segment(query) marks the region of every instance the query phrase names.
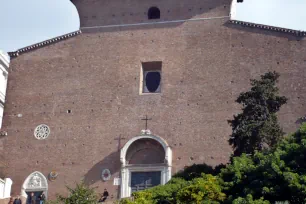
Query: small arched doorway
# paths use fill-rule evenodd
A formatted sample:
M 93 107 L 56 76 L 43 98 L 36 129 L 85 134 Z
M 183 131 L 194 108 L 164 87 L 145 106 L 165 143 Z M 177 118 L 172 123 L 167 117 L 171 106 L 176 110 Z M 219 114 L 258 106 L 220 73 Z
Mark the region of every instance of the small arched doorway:
M 45 195 L 47 199 L 48 193 L 48 183 L 46 177 L 40 172 L 36 171 L 32 173 L 27 177 L 22 186 L 21 193 L 22 196 L 28 199 L 30 194 L 33 192 L 37 199 L 43 192 Z M 39 203 L 38 201 L 35 203 Z
M 130 197 L 133 192 L 146 189 L 158 185 L 163 185 L 167 183 L 171 178 L 171 171 L 172 153 L 171 149 L 167 143 L 161 138 L 156 136 L 150 135 L 146 135 L 135 137 L 128 141 L 121 150 L 120 157 L 122 165 L 121 172 L 121 198 Z

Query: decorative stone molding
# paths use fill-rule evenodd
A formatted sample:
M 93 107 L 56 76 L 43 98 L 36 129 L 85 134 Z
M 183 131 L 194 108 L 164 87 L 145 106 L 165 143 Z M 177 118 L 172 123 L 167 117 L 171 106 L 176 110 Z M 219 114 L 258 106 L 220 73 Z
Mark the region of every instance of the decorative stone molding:
M 50 172 L 48 177 L 50 181 L 52 181 L 56 180 L 56 179 L 58 175 L 58 173 L 56 171 L 52 171 Z
M 270 26 L 259 24 L 252 23 L 248 22 L 233 20 L 228 21 L 231 23 L 240 25 L 250 27 L 258 28 L 268 30 L 280 32 L 286 33 L 294 35 L 301 37 L 305 37 L 306 36 L 306 32 L 297 30 L 288 29 L 277 27 Z
M 10 52 L 8 53 L 10 57 L 16 57 L 25 52 L 28 52 L 39 48 L 42 47 L 55 43 L 59 41 L 61 41 L 75 36 L 79 34 L 81 34 L 81 30 L 79 30 L 68 34 L 57 37 L 32 45 L 19 49 L 18 50 L 14 52 Z
M 150 130 L 146 129 L 147 130 L 141 130 L 141 135 L 151 135 L 152 134 Z
M 131 180 L 131 176 L 132 172 L 141 172 L 156 171 L 160 171 L 161 173 L 161 185 L 163 185 L 167 183 L 171 178 L 172 156 L 172 151 L 170 147 L 165 140 L 160 137 L 152 135 L 142 135 L 133 138 L 127 142 L 121 150 L 120 155 L 120 160 L 122 165 L 121 170 L 121 187 L 120 196 L 121 198 L 130 197 L 131 195 L 131 188 L 130 184 Z M 164 158 L 165 163 L 163 164 L 151 165 L 128 165 L 126 159 L 126 155 L 129 148 L 135 141 L 139 140 L 140 139 L 150 139 L 155 140 L 160 143 L 163 148 L 165 152 L 165 160 Z
M 45 139 L 50 135 L 50 129 L 47 125 L 43 124 L 42 124 L 38 126 L 37 126 L 34 131 L 34 135 L 36 139 L 40 140 Z
M 167 163 L 165 163 L 169 166 L 172 166 L 172 151 L 170 147 L 164 139 L 160 137 L 152 135 L 142 135 L 133 138 L 127 142 L 121 150 L 120 155 L 120 160 L 122 164 L 122 167 L 125 167 L 127 163 L 126 160 L 126 154 L 128 149 L 132 143 L 140 139 L 151 139 L 155 140 L 161 144 L 165 152 L 165 161 L 167 161 Z
M 103 181 L 107 181 L 110 180 L 111 176 L 111 173 L 109 169 L 103 169 L 101 176 Z
M 21 195 L 27 198 L 27 196 L 26 192 L 28 192 L 43 191 L 45 194 L 47 198 L 48 184 L 46 177 L 41 173 L 37 171 L 35 172 L 34 172 L 27 177 L 22 186 L 21 193 Z
M 0 137 L 3 137 L 8 135 L 8 133 L 6 131 L 0 130 Z

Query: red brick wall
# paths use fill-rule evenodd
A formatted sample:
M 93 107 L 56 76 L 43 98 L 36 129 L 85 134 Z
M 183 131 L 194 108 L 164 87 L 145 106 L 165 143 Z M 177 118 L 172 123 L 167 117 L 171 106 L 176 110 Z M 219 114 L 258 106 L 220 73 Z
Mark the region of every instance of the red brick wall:
M 121 135 L 126 138 L 122 143 L 139 134 L 145 123 L 139 119 L 146 115 L 153 118 L 149 123 L 149 128 L 153 133 L 162 137 L 171 145 L 173 152 L 173 174 L 187 165 L 204 162 L 211 165 L 227 162 L 231 151 L 227 141 L 231 130 L 227 122 L 241 108 L 234 102 L 239 93 L 249 88 L 249 79 L 259 76 L 269 70 L 276 70 L 281 74 L 279 86 L 281 92 L 291 100 L 281 110 L 279 115 L 282 125 L 286 132 L 296 130 L 296 120 L 305 114 L 305 40 L 301 40 L 282 34 L 228 25 L 225 19 L 221 20 L 200 21 L 177 24 L 144 26 L 121 29 L 84 30 L 80 36 L 22 55 L 12 60 L 8 88 L 3 128 L 8 131 L 8 136 L 0 140 L 4 147 L 0 152 L 4 154 L 9 166 L 6 171 L 13 181 L 13 194 L 18 194 L 23 182 L 29 174 L 37 170 L 47 175 L 53 170 L 59 171 L 58 180 L 49 183 L 49 195 L 54 198 L 55 193 L 65 193 L 65 184 L 71 185 L 83 178 L 94 187 L 98 187 L 97 191 L 102 193 L 104 188 L 108 188 L 111 195 L 117 197 L 117 186 L 113 186 L 113 180 L 106 182 L 101 181 L 101 171 L 105 168 L 110 169 L 113 176 L 118 174 L 120 167 L 117 136 Z M 81 17 L 82 25 L 129 23 L 147 21 L 144 13 L 149 5 L 147 1 L 112 1 L 76 1 Z M 229 1 L 214 0 L 198 1 L 178 1 L 155 1 L 162 11 L 162 20 L 181 19 L 202 16 L 223 16 L 229 13 Z M 139 94 L 140 69 L 141 63 L 147 61 L 163 61 L 161 94 L 143 96 Z M 33 131 L 38 124 L 47 124 L 51 129 L 51 134 L 48 139 L 40 141 L 34 138 Z M 123 13 L 133 12 L 139 15 L 121 17 Z M 20 118 L 14 115 L 20 113 L 24 116 Z M 116 14 L 113 20 L 112 13 Z M 169 9 L 169 14 L 164 13 Z

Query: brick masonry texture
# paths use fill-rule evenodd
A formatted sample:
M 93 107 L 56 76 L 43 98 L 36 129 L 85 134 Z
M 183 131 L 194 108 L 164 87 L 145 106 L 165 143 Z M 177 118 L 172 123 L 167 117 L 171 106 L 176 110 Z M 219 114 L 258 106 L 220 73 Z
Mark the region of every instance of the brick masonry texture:
M 173 173 L 193 163 L 205 163 L 215 165 L 227 162 L 232 150 L 227 141 L 232 130 L 227 122 L 235 113 L 239 113 L 241 107 L 234 102 L 240 92 L 248 90 L 250 78 L 256 78 L 268 71 L 275 70 L 281 74 L 279 85 L 280 93 L 291 99 L 280 111 L 279 116 L 282 126 L 286 132 L 294 131 L 298 126 L 297 119 L 305 114 L 305 79 L 306 53 L 305 40 L 284 34 L 228 24 L 228 19 L 211 20 L 171 24 L 106 29 L 86 30 L 78 36 L 22 55 L 12 60 L 10 70 L 3 128 L 8 131 L 8 136 L 0 140 L 0 151 L 9 166 L 4 170 L 13 181 L 13 194 L 19 194 L 21 186 L 28 175 L 38 170 L 47 176 L 53 169 L 59 172 L 58 180 L 49 183 L 49 197 L 54 198 L 55 194 L 65 192 L 65 184 L 71 185 L 82 179 L 102 193 L 105 187 L 115 199 L 118 194 L 118 187 L 113 185 L 113 179 L 104 183 L 101 179 L 101 169 L 109 168 L 113 177 L 118 176 L 120 165 L 117 137 L 121 135 L 126 138 L 121 144 L 138 135 L 145 125 L 141 118 L 147 115 L 153 119 L 148 125 L 152 133 L 164 138 L 173 149 Z M 230 0 L 156 0 L 153 5 L 151 0 L 86 0 L 73 1 L 79 10 L 82 26 L 88 26 L 148 22 L 146 12 L 150 6 L 158 6 L 161 10 L 161 20 L 173 20 L 206 17 L 228 16 L 230 9 Z M 141 62 L 162 61 L 162 87 L 161 94 L 147 95 L 139 95 Z M 47 124 L 51 129 L 51 135 L 45 140 L 37 140 L 32 133 L 38 124 Z M 13 115 L 23 114 L 21 118 Z

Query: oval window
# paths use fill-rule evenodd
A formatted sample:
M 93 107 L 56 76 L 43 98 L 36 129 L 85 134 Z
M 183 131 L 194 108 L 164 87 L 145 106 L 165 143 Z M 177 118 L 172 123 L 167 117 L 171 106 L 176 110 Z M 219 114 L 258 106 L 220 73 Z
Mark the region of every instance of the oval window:
M 160 85 L 161 80 L 161 76 L 160 72 L 148 72 L 146 75 L 146 79 L 145 77 L 146 82 L 146 86 L 149 92 L 156 92 Z

